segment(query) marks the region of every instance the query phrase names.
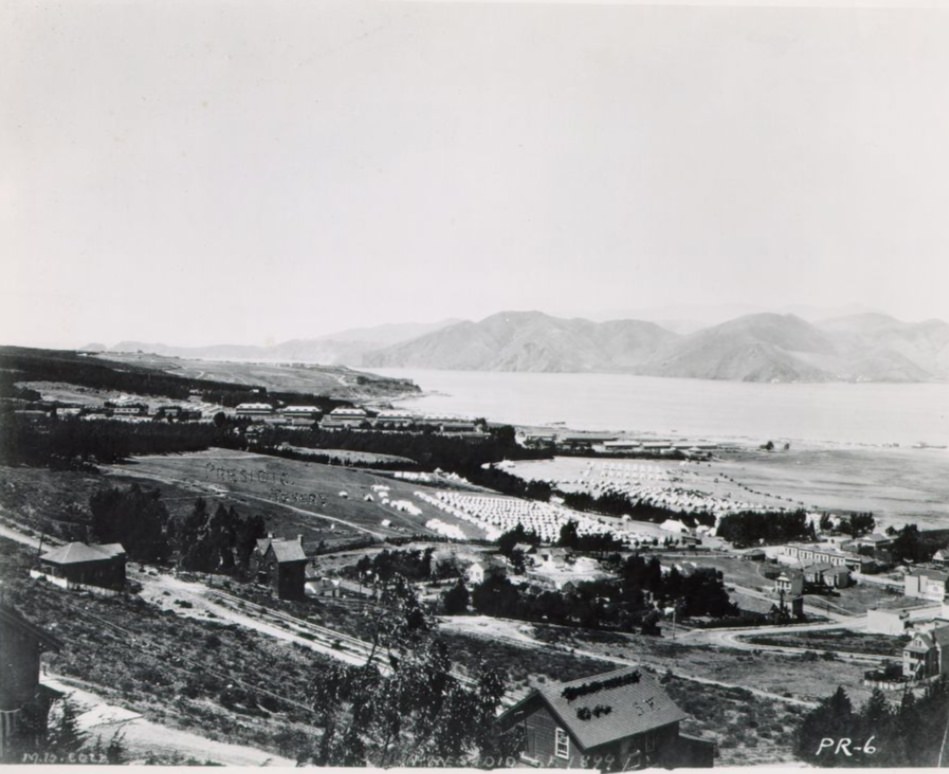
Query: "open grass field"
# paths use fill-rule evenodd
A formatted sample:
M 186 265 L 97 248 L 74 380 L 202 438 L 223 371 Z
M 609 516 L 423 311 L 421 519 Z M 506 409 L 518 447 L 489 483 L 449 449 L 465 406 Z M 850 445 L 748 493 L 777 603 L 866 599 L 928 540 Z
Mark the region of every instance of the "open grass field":
M 305 541 L 331 541 L 360 536 L 378 538 L 434 534 L 423 525 L 432 518 L 457 524 L 469 538 L 482 538 L 481 531 L 466 522 L 456 520 L 415 497 L 414 491 L 435 492 L 433 488 L 364 470 L 284 459 L 252 453 L 221 449 L 211 449 L 198 453 L 139 457 L 132 462 L 105 468 L 110 476 L 174 485 L 194 493 L 233 505 L 241 512 L 264 512 L 268 517 L 268 528 L 279 536 L 303 535 Z M 393 501 L 409 501 L 421 511 L 420 516 L 400 511 L 391 505 Z M 390 505 L 382 505 L 380 492 L 372 486 L 389 486 Z
M 833 630 L 829 631 L 807 631 L 770 635 L 766 633 L 748 638 L 749 642 L 768 645 L 800 647 L 821 651 L 828 650 L 838 652 L 858 653 L 889 656 L 897 660 L 901 657 L 904 640 L 896 637 L 843 630 Z
M 673 641 L 668 630 L 662 638 L 625 634 L 603 637 L 601 633 L 555 627 L 535 627 L 535 635 L 557 647 L 639 661 L 657 670 L 671 669 L 676 674 L 697 676 L 752 689 L 758 689 L 779 695 L 815 702 L 827 697 L 838 685 L 843 686 L 855 703 L 861 703 L 869 698 L 870 690 L 862 685 L 863 668 L 842 661 L 766 652 L 739 652 L 706 645 L 691 645 Z M 822 650 L 814 646 L 815 655 L 822 654 Z

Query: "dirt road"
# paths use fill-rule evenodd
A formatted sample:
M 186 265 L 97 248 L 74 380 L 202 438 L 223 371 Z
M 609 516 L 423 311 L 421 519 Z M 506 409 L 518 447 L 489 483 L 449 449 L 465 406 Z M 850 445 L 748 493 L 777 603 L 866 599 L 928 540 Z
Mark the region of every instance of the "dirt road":
M 142 762 L 147 754 L 156 754 L 162 757 L 180 756 L 183 762 L 189 758 L 201 763 L 208 761 L 220 764 L 238 766 L 295 766 L 295 761 L 248 746 L 232 744 L 211 740 L 193 733 L 157 724 L 132 711 L 110 704 L 93 690 L 91 686 L 73 678 L 49 674 L 43 676 L 42 683 L 63 693 L 76 705 L 79 712 L 77 722 L 81 730 L 87 732 L 91 738 L 101 737 L 103 745 L 107 745 L 115 733 L 120 733 L 133 761 Z

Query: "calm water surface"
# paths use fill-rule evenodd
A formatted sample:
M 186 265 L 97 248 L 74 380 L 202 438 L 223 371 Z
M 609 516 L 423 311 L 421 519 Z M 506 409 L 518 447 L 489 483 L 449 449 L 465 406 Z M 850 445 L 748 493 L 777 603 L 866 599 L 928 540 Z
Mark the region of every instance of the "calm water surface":
M 615 374 L 552 374 L 444 371 L 416 369 L 375 369 L 377 373 L 413 379 L 427 394 L 400 402 L 403 408 L 426 412 L 485 417 L 493 421 L 532 425 L 564 422 L 569 428 L 608 431 L 620 430 L 695 438 L 773 439 L 854 444 L 949 444 L 949 384 L 767 384 L 647 377 Z

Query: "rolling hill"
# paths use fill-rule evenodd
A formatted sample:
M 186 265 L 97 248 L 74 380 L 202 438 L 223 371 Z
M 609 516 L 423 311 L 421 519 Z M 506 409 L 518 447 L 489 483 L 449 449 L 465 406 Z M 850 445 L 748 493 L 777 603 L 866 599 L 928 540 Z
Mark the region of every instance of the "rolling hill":
M 625 372 L 655 376 L 770 382 L 867 381 L 918 382 L 949 379 L 949 324 L 936 320 L 908 324 L 879 314 L 860 314 L 813 324 L 791 314 L 750 314 L 686 335 L 679 335 L 648 322 L 625 320 L 597 323 L 581 319 L 561 319 L 538 312 L 502 312 L 478 322 L 461 322 L 406 342 L 366 353 L 359 363 L 364 367 L 405 367 L 468 370 L 558 372 Z
M 595 323 L 587 320 L 557 318 L 538 312 L 502 312 L 476 323 L 465 321 L 401 344 L 366 354 L 362 361 L 363 367 L 383 367 L 387 366 L 497 371 L 581 372 L 627 370 L 644 362 L 662 344 L 676 338 L 674 334 L 652 323 L 629 320 Z
M 561 372 L 621 372 L 652 376 L 766 382 L 920 382 L 949 380 L 949 323 L 935 319 L 911 324 L 880 313 L 863 313 L 812 322 L 793 314 L 754 313 L 682 335 L 650 322 L 630 319 L 596 322 L 580 318 L 560 318 L 536 311 L 501 311 L 478 322 L 446 320 L 439 323 L 391 325 L 351 330 L 318 338 L 293 340 L 267 347 L 232 345 L 190 348 L 123 342 L 108 352 L 146 352 L 189 359 L 247 361 L 263 364 L 281 362 L 339 364 L 363 368 L 393 367 L 485 371 Z

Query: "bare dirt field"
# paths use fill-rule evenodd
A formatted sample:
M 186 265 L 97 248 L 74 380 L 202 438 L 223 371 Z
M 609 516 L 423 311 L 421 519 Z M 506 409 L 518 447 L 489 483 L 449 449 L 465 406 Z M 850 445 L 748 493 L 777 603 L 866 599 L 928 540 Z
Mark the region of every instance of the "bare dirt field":
M 665 487 L 693 488 L 713 496 L 752 501 L 767 505 L 823 510 L 872 511 L 882 526 L 916 522 L 922 530 L 949 526 L 949 478 L 945 474 L 949 461 L 949 450 L 905 448 L 838 448 L 813 446 L 770 452 L 750 451 L 719 455 L 709 462 L 683 462 L 663 460 L 598 460 L 591 470 L 589 458 L 563 457 L 548 461 L 517 462 L 511 470 L 524 478 L 552 481 L 575 481 L 591 471 L 601 478 L 610 475 L 609 466 L 618 466 L 613 472 L 619 476 L 639 474 L 644 484 Z

